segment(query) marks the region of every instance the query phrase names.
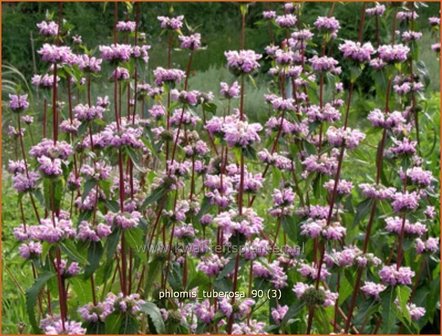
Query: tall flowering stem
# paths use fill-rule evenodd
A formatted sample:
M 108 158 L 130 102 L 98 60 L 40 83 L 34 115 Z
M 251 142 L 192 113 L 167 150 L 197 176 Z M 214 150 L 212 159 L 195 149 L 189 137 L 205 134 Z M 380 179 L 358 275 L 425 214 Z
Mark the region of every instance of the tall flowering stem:
M 345 323 L 344 331 L 347 332 L 350 328 L 353 312 L 356 305 L 356 300 L 360 290 L 363 271 L 363 267 L 359 267 L 357 272 L 354 289 L 351 297 L 350 306 Z M 383 128 L 382 136 L 377 149 L 375 182 L 377 186 L 379 185 L 381 178 L 385 147 L 387 135 L 387 128 Z M 377 199 L 372 199 L 370 212 L 363 244 L 362 252 L 365 254 L 368 250 L 372 228 L 376 215 Z M 392 79 L 390 78 L 387 83 L 385 103 L 385 114 L 388 114 L 390 110 L 389 103 L 392 83 Z M 393 29 L 396 26 L 396 16 L 393 17 Z M 392 39 L 391 43 L 394 43 L 395 30 L 393 30 Z M 375 19 L 379 19 L 377 15 Z
M 344 158 L 344 155 L 346 148 L 345 140 L 344 140 L 339 152 L 338 163 L 333 186 L 333 190 L 330 197 L 328 207 L 329 205 L 328 213 L 326 219 L 326 227 L 328 227 L 331 223 L 334 208 L 335 204 L 338 194 L 338 186 L 340 182 L 342 166 Z M 350 108 L 354 85 L 355 79 L 351 78 L 350 85 L 348 93 L 345 113 L 343 130 L 347 130 Z M 318 271 L 317 271 L 315 287 L 318 290 L 321 278 L 321 273 L 323 265 L 325 253 L 325 242 L 322 242 L 321 246 L 320 255 L 319 259 L 317 263 Z M 365 8 L 366 4 L 364 3 L 361 10 L 360 20 L 359 25 L 358 42 L 361 43 L 362 39 L 363 26 L 365 21 Z M 310 334 L 313 320 L 314 312 L 314 308 L 310 309 L 307 327 L 307 334 Z

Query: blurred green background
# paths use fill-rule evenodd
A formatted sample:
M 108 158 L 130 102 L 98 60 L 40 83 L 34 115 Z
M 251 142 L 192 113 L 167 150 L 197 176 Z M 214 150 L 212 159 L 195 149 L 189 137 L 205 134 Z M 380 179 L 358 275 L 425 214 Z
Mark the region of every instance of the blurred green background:
M 161 31 L 156 16 L 167 15 L 172 11 L 176 15 L 184 15 L 187 23 L 200 32 L 208 49 L 195 56 L 194 70 L 206 70 L 212 67 L 222 67 L 225 59 L 222 51 L 239 48 L 239 33 L 241 21 L 238 3 L 171 3 L 159 2 L 157 3 L 140 3 L 141 19 L 140 17 L 141 30 L 148 35 L 148 43 L 152 45 L 151 58 L 151 66 L 155 67 L 164 63 L 165 35 L 160 35 Z M 32 61 L 31 32 L 36 40 L 38 36 L 35 24 L 44 19 L 47 12 L 58 13 L 58 3 L 30 2 L 20 2 L 18 3 L 3 3 L 2 27 L 3 33 L 2 53 L 4 62 L 12 63 L 28 77 L 32 75 L 34 66 Z M 114 3 L 96 3 L 65 2 L 63 6 L 63 16 L 73 24 L 75 33 L 81 35 L 84 41 L 89 47 L 110 42 L 112 33 Z M 262 51 L 269 41 L 268 29 L 267 25 L 257 25 L 256 22 L 262 18 L 261 14 L 263 10 L 281 8 L 281 3 L 260 3 L 251 3 L 247 17 L 246 47 Z M 334 14 L 341 22 L 340 38 L 356 39 L 358 19 L 361 3 L 340 3 L 335 7 Z M 331 3 L 314 2 L 303 4 L 302 22 L 312 24 L 318 15 L 327 15 Z M 429 3 L 419 8 L 419 17 L 416 29 L 428 31 L 428 16 L 439 16 L 439 3 Z M 374 28 L 374 20 L 367 20 L 365 27 L 365 36 L 373 36 Z M 123 3 L 119 4 L 119 19 L 128 17 L 127 6 Z M 185 61 L 187 56 L 182 52 L 174 56 L 174 61 L 179 64 Z M 390 27 L 383 26 L 381 36 L 386 38 L 390 33 Z M 41 63 L 37 61 L 36 68 L 41 71 Z M 38 40 L 35 48 L 39 46 Z M 128 16 L 133 19 L 133 15 Z

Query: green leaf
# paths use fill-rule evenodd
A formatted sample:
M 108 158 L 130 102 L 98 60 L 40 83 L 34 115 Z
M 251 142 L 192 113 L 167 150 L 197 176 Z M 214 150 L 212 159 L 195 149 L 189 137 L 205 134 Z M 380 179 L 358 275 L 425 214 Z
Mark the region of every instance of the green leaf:
M 203 199 L 200 209 L 197 215 L 196 214 L 196 218 L 199 222 L 203 215 L 207 213 L 211 206 L 209 198 L 205 196 Z
M 133 148 L 128 147 L 126 150 L 126 151 L 130 158 L 135 168 L 141 172 L 146 172 L 146 168 L 143 168 L 143 165 L 140 158 L 140 154 L 132 149 Z
M 95 335 L 100 334 L 105 334 L 106 330 L 105 329 L 105 323 L 104 323 L 100 321 L 96 322 L 91 322 L 86 325 L 87 333 L 87 334 L 91 334 Z
M 305 304 L 304 302 L 297 302 L 290 306 L 281 323 L 283 325 L 287 325 L 290 319 L 294 318 L 294 317 L 299 315 Z
M 210 280 L 205 274 L 197 272 L 195 272 L 195 273 L 191 278 L 187 285 L 187 290 L 194 289 L 192 288 L 206 286 L 210 285 L 211 281 Z
M 236 257 L 235 257 L 231 259 L 219 274 L 217 278 L 219 279 L 225 277 L 234 270 L 236 261 Z M 240 257 L 238 269 L 239 268 L 247 262 L 242 258 L 241 259 Z
M 304 142 L 303 143 L 304 149 L 306 150 L 308 154 L 313 155 L 311 154 L 316 154 L 317 152 L 317 147 L 312 144 L 306 141 Z
M 76 304 L 79 306 L 86 304 L 92 301 L 92 291 L 89 279 L 85 280 L 80 277 L 74 277 L 69 279 L 69 284 L 72 286 L 73 294 L 74 292 L 77 300 Z
M 80 263 L 81 264 L 85 265 L 88 263 L 86 258 L 80 253 L 78 248 L 75 243 L 71 240 L 64 240 L 60 245 L 61 249 L 72 259 Z
M 119 334 L 121 325 L 122 325 L 123 319 L 123 315 L 120 313 L 114 312 L 106 318 L 105 323 L 105 328 L 106 334 Z
M 105 202 L 104 203 L 107 209 L 115 213 L 117 213 L 119 210 L 119 206 L 118 202 L 111 200 L 105 200 Z
M 297 242 L 298 236 L 298 231 L 300 219 L 298 216 L 294 215 L 293 216 L 287 217 L 285 216 L 281 218 L 283 230 L 287 234 L 288 238 L 294 242 Z
M 125 230 L 124 234 L 125 240 L 127 244 L 132 250 L 136 256 L 142 260 L 144 263 L 147 259 L 147 255 L 145 252 L 144 243 L 144 239 L 145 235 L 143 231 L 140 227 L 135 227 L 137 228 L 133 228 L 126 230 Z
M 405 318 L 408 322 L 411 322 L 411 318 L 408 310 L 406 306 L 411 294 L 411 289 L 407 286 L 397 286 L 396 289 L 397 293 L 397 297 L 399 301 L 399 305 L 400 307 L 401 313 Z
M 256 150 L 255 148 L 251 146 L 247 146 L 246 148 L 243 148 L 243 151 L 244 157 L 252 160 L 256 160 L 257 158 Z
M 162 270 L 162 265 L 164 260 L 162 256 L 157 254 L 149 264 L 145 283 L 145 295 L 147 296 L 153 288 L 152 287 L 154 286 L 151 285 L 160 274 Z
M 350 295 L 353 291 L 353 287 L 352 285 L 345 276 L 341 276 L 340 278 L 339 295 L 339 305 L 342 305 L 344 302 Z
M 350 71 L 350 79 L 352 83 L 355 83 L 358 78 L 362 73 L 363 68 L 362 68 L 359 66 L 351 66 Z
M 107 260 L 109 260 L 113 259 L 116 250 L 118 245 L 120 233 L 120 231 L 118 228 L 114 228 L 113 232 L 109 235 L 105 244 L 106 256 Z
M 82 195 L 82 201 L 84 201 L 84 200 L 95 186 L 97 185 L 97 181 L 93 179 L 89 179 L 87 180 L 86 180 L 83 194 Z
M 112 185 L 111 181 L 107 180 L 100 180 L 98 183 L 99 188 L 105 193 L 106 197 L 106 198 L 110 198 L 111 192 L 111 185 Z
M 374 299 L 367 299 L 369 300 L 364 300 L 358 307 L 357 313 L 353 319 L 353 324 L 357 326 L 361 324 L 367 319 L 376 312 L 377 312 L 380 306 L 379 301 Z
M 128 246 L 133 249 L 137 250 L 138 248 L 139 250 L 143 243 L 143 232 L 141 228 L 136 227 L 134 228 L 128 229 L 124 231 L 125 240 L 126 240 Z
M 394 307 L 395 309 L 394 299 L 395 297 L 394 292 L 394 288 L 389 287 L 384 293 L 382 297 L 382 315 L 383 319 L 382 328 L 382 333 L 387 334 L 391 334 L 396 322 Z
M 145 302 L 141 307 L 141 311 L 148 316 L 153 325 L 155 329 L 153 332 L 157 334 L 165 334 L 165 326 L 160 311 L 156 305 L 150 302 Z
M 323 192 L 323 186 L 325 178 L 324 178 L 323 174 L 317 174 L 317 175 L 313 182 L 313 192 L 315 197 L 319 199 Z
M 372 204 L 372 200 L 368 198 L 360 202 L 356 207 L 356 213 L 353 221 L 353 225 L 357 225 L 369 212 L 371 208 Z
M 51 272 L 47 272 L 41 274 L 36 280 L 31 288 L 26 291 L 26 310 L 28 314 L 30 322 L 32 326 L 35 333 L 40 333 L 37 323 L 35 315 L 35 306 L 40 292 L 48 281 L 52 278 L 56 276 L 56 273 Z
M 53 179 L 55 178 L 44 178 L 43 180 L 44 196 L 45 204 L 47 208 L 53 211 L 60 209 L 60 206 L 63 195 L 63 190 L 64 184 L 62 178 Z
M 217 105 L 213 103 L 204 103 L 203 106 L 204 111 L 205 111 L 215 114 L 217 109 Z
M 143 210 L 149 205 L 163 198 L 167 193 L 167 189 L 166 189 L 162 187 L 157 187 L 159 188 L 154 189 L 150 195 L 145 199 L 141 207 L 141 210 Z
M 123 316 L 122 322 L 120 326 L 119 333 L 120 334 L 138 334 L 139 324 L 136 318 L 132 315 L 128 313 L 124 313 Z
M 87 278 L 91 276 L 99 266 L 100 260 L 103 254 L 104 249 L 103 248 L 101 242 L 91 242 L 88 249 L 88 256 L 87 258 L 88 264 L 85 268 L 85 270 L 84 277 Z

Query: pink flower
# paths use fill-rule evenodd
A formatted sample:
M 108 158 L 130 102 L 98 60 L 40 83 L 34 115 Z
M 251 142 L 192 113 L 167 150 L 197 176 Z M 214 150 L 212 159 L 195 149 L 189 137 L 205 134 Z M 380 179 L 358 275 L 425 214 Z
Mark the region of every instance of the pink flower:
M 62 335 L 60 334 L 69 335 L 82 335 L 86 334 L 86 329 L 82 327 L 82 322 L 70 321 L 68 320 L 63 323 L 60 317 L 55 317 L 49 316 L 45 319 L 41 319 L 40 326 L 42 328 L 44 333 L 50 335 Z
M 214 318 L 215 314 L 215 310 L 213 305 L 212 305 L 208 299 L 207 299 L 199 303 L 196 304 L 194 309 L 195 313 L 199 320 L 200 320 L 204 323 L 208 324 L 212 322 Z
M 407 59 L 410 48 L 401 44 L 397 44 L 393 45 L 382 45 L 377 49 L 378 53 L 381 60 L 387 63 L 403 62 Z
M 198 32 L 188 36 L 183 35 L 179 35 L 178 37 L 181 43 L 181 48 L 183 49 L 196 50 L 201 48 L 201 36 Z
M 198 271 L 202 272 L 208 276 L 215 276 L 219 274 L 219 273 L 229 261 L 225 258 L 216 254 L 212 255 L 208 256 L 201 259 L 196 268 Z
M 97 58 L 89 56 L 85 54 L 78 57 L 77 62 L 80 69 L 88 72 L 92 72 L 96 73 L 100 71 L 101 71 L 101 67 L 102 59 Z
M 252 50 L 242 50 L 238 51 L 227 51 L 223 53 L 227 59 L 227 63 L 228 67 L 233 73 L 238 75 L 241 74 L 247 74 L 251 73 L 256 70 L 260 67 L 258 60 L 261 59 L 262 55 L 256 53 Z
M 182 14 L 181 16 L 173 17 L 158 16 L 157 18 L 160 22 L 160 24 L 161 28 L 166 29 L 173 30 L 177 30 L 182 29 L 184 16 Z
M 325 56 L 319 57 L 316 55 L 309 59 L 309 61 L 311 64 L 314 71 L 321 72 L 330 72 L 334 74 L 338 74 L 340 72 L 338 67 L 337 69 L 338 61 L 331 57 Z
M 428 171 L 424 170 L 420 167 L 413 167 L 406 170 L 406 175 L 411 181 L 411 182 L 421 187 L 426 187 L 430 185 L 434 179 L 431 172 L 432 171 Z
M 99 46 L 99 50 L 101 54 L 101 57 L 105 60 L 113 62 L 117 62 L 119 61 L 124 62 L 129 60 L 132 54 L 132 46 L 127 44 L 111 44 L 110 46 L 102 45 Z
M 418 320 L 424 316 L 426 312 L 425 308 L 416 306 L 415 304 L 411 303 L 407 303 L 406 307 L 411 317 L 411 319 L 415 321 Z
M 275 18 L 276 18 L 276 13 L 275 11 L 267 10 L 269 11 L 264 11 L 262 12 L 263 18 L 267 20 L 271 20 Z
M 385 266 L 379 271 L 379 275 L 381 279 L 384 284 L 393 286 L 398 285 L 412 285 L 412 278 L 416 273 L 409 268 L 411 267 L 400 267 L 398 270 L 395 264 L 390 266 Z
M 432 26 L 439 26 L 440 24 L 440 18 L 438 17 L 431 17 L 427 20 L 429 20 L 429 24 Z
M 41 56 L 43 61 L 51 63 L 68 63 L 73 62 L 75 57 L 70 48 L 71 47 L 64 46 L 50 45 L 52 44 L 45 43 L 42 48 L 37 51 Z
M 329 17 L 319 16 L 314 23 L 315 27 L 319 30 L 326 33 L 329 33 L 332 38 L 336 38 L 340 27 L 339 21 L 334 17 Z
M 392 206 L 394 211 L 397 212 L 408 211 L 412 211 L 416 210 L 419 205 L 420 198 L 419 194 L 414 191 L 412 192 L 405 191 L 407 192 L 397 192 L 393 195 L 393 199 Z
M 36 74 L 32 77 L 31 81 L 34 86 L 47 89 L 53 87 L 54 77 L 53 75 L 44 74 L 43 76 L 41 75 Z M 57 82 L 57 87 L 60 80 L 60 78 L 58 75 L 56 78 Z
M 420 16 L 414 11 L 399 11 L 398 13 L 397 11 L 396 17 L 399 21 L 410 20 L 415 20 Z
M 48 37 L 49 36 L 55 36 L 58 34 L 59 28 L 58 24 L 56 22 L 52 21 L 47 21 L 49 22 L 43 21 L 41 22 L 36 24 L 37 28 L 39 28 L 39 33 L 44 36 Z
M 176 84 L 180 82 L 185 78 L 185 74 L 182 70 L 176 69 L 165 69 L 161 67 L 159 67 L 154 70 L 155 84 L 159 86 L 163 85 L 164 83 L 169 84 Z
M 297 17 L 295 15 L 291 14 L 283 14 L 285 15 L 277 16 L 275 19 L 276 24 L 282 28 L 291 28 L 295 26 L 297 21 Z
M 27 94 L 23 95 L 15 95 L 9 94 L 9 105 L 10 109 L 14 112 L 21 112 L 29 108 L 28 96 Z
M 33 190 L 37 187 L 37 183 L 40 177 L 39 173 L 33 172 L 29 172 L 28 174 L 22 173 L 17 173 L 17 174 L 13 176 L 13 186 L 16 191 L 20 193 L 27 192 Z
M 92 106 L 80 104 L 79 104 L 74 107 L 73 111 L 75 115 L 76 118 L 81 122 L 86 122 L 91 121 L 97 119 L 102 119 L 103 117 L 104 108 L 100 106 Z
M 365 134 L 360 131 L 356 129 L 346 128 L 347 129 L 341 128 L 335 128 L 334 126 L 330 126 L 327 131 L 326 134 L 329 143 L 336 147 L 344 146 L 349 149 L 353 149 L 357 147 L 362 140 L 365 139 Z
M 119 21 L 115 26 L 117 31 L 124 32 L 134 32 L 136 28 L 136 22 L 132 21 Z
M 438 251 L 439 249 L 439 239 L 434 237 L 431 237 L 424 241 L 419 238 L 418 237 L 415 241 L 416 251 L 418 254 L 427 253 L 434 253 Z
M 258 234 L 262 231 L 263 227 L 263 219 L 257 215 L 253 209 L 249 208 L 244 208 L 241 216 L 237 211 L 232 209 L 228 211 L 222 212 L 214 218 L 214 223 L 220 227 L 224 230 L 225 234 L 229 235 L 233 235 L 236 233 L 242 234 L 246 237 L 250 237 Z
M 260 124 L 256 123 L 249 124 L 247 121 L 235 120 L 224 124 L 222 127 L 222 131 L 224 134 L 224 139 L 230 147 L 238 146 L 244 148 L 260 142 L 260 137 L 258 133 L 262 130 L 262 126 Z
M 354 42 L 347 39 L 344 43 L 339 46 L 339 50 L 342 52 L 344 57 L 351 59 L 357 62 L 366 62 L 370 61 L 372 55 L 375 51 L 373 47 L 370 42 L 362 44 L 362 46 L 360 42 Z
M 336 189 L 338 194 L 341 195 L 345 195 L 350 194 L 353 186 L 351 182 L 349 181 L 344 180 L 340 180 L 338 183 L 337 189 Z M 330 193 L 332 193 L 334 189 L 335 185 L 335 180 L 332 179 L 324 183 L 324 188 Z
M 272 308 L 271 313 L 272 317 L 275 322 L 275 323 L 279 325 L 282 321 L 288 310 L 289 309 L 287 305 L 281 306 L 278 303 L 277 306 L 274 308 Z
M 396 216 L 394 217 L 388 217 L 385 219 L 386 225 L 386 230 L 391 233 L 395 233 L 399 235 L 402 231 L 402 227 L 403 225 L 403 230 L 405 234 L 410 235 L 415 235 L 420 236 L 424 235 L 427 231 L 427 227 L 419 222 L 411 223 L 406 218 L 405 222 L 402 218 Z
M 360 190 L 361 189 L 362 193 L 365 197 L 382 200 L 387 199 L 391 199 L 396 191 L 396 189 L 392 187 L 387 188 L 387 187 L 380 185 L 364 183 L 359 185 Z
M 384 13 L 386 8 L 385 5 L 378 4 L 378 5 L 373 6 L 375 7 L 368 8 L 365 10 L 367 15 L 370 16 L 382 16 Z
M 364 284 L 364 286 L 361 286 L 361 290 L 367 295 L 374 297 L 376 299 L 380 299 L 379 294 L 386 289 L 386 286 L 382 284 L 377 284 L 373 282 L 367 281 Z
M 31 258 L 38 257 L 42 252 L 42 246 L 40 242 L 36 242 L 30 241 L 31 242 L 20 244 L 19 250 L 20 256 L 25 259 L 29 259 Z

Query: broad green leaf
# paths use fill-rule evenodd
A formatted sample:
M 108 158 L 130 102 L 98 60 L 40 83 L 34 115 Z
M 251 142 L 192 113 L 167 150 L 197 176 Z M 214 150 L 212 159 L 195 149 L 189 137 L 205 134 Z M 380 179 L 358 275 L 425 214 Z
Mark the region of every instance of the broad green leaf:
M 157 334 L 164 334 L 165 332 L 165 326 L 159 309 L 154 303 L 150 302 L 145 302 L 141 307 L 141 311 L 148 316 L 155 330 L 151 331 Z
M 407 305 L 409 299 L 411 294 L 411 289 L 407 286 L 397 286 L 396 288 L 397 296 L 399 303 L 401 313 L 405 318 L 408 322 L 411 322 L 411 318 L 408 310 L 406 305 Z
M 356 213 L 354 217 L 353 224 L 354 225 L 355 225 L 359 224 L 362 219 L 368 214 L 372 206 L 373 200 L 368 198 L 360 202 L 356 207 Z
M 394 288 L 389 287 L 383 294 L 382 297 L 382 315 L 383 319 L 382 326 L 382 333 L 387 334 L 391 334 L 395 325 L 396 321 L 395 310 L 394 312 L 395 306 L 394 301 L 395 297 L 395 293 Z
M 82 201 L 84 201 L 84 200 L 95 186 L 97 185 L 97 181 L 93 179 L 88 179 L 87 181 L 86 179 L 84 190 L 82 196 Z
M 123 314 L 123 318 L 120 327 L 119 334 L 137 334 L 138 332 L 139 327 L 139 323 L 137 319 L 132 315 L 128 313 L 124 313 L 126 314 Z
M 66 253 L 69 257 L 83 265 L 85 265 L 88 263 L 86 258 L 80 252 L 74 241 L 70 240 L 64 240 L 60 245 L 62 251 Z
M 103 254 L 104 250 L 102 245 L 101 242 L 91 242 L 88 249 L 88 256 L 87 258 L 88 264 L 85 268 L 85 272 L 84 277 L 87 278 L 91 276 L 99 266 L 100 260 Z
M 131 148 L 129 146 L 126 150 L 126 151 L 130 158 L 135 168 L 141 172 L 146 172 L 146 168 L 144 168 L 140 158 L 140 154 Z
M 288 238 L 294 242 L 297 242 L 298 238 L 298 232 L 300 219 L 298 216 L 294 215 L 293 216 L 287 217 L 285 216 L 280 219 L 282 222 L 282 227 L 285 233 L 287 234 Z
M 114 228 L 113 232 L 109 235 L 107 239 L 105 244 L 106 256 L 107 260 L 109 260 L 113 259 L 116 250 L 118 245 L 120 235 L 120 231 L 118 228 Z
M 63 195 L 63 190 L 64 184 L 62 178 L 44 178 L 43 182 L 44 194 L 45 204 L 47 208 L 53 211 L 59 210 Z
M 145 199 L 141 207 L 141 210 L 143 210 L 149 205 L 161 199 L 166 195 L 168 190 L 163 187 L 159 187 L 155 189 L 154 189 L 150 195 Z
M 339 305 L 342 305 L 348 297 L 352 294 L 353 290 L 353 285 L 348 281 L 347 277 L 343 276 L 340 277 L 339 296 Z
M 35 306 L 40 292 L 48 281 L 52 278 L 56 276 L 56 273 L 52 272 L 47 272 L 40 275 L 36 280 L 31 288 L 26 291 L 26 310 L 28 314 L 30 322 L 32 326 L 35 333 L 39 333 L 39 328 L 36 320 L 35 313 Z
M 144 236 L 142 229 L 136 227 L 124 231 L 125 240 L 126 240 L 128 246 L 133 249 L 140 249 L 140 248 L 143 244 L 143 234 Z
M 100 334 L 105 334 L 106 330 L 105 329 L 105 323 L 99 321 L 97 322 L 91 322 L 86 325 L 87 334 L 91 334 L 95 335 Z
M 299 315 L 302 309 L 304 308 L 305 304 L 304 302 L 296 302 L 290 306 L 281 323 L 282 325 L 286 325 L 290 320 L 291 319 Z
M 69 279 L 69 283 L 72 287 L 73 293 L 74 293 L 77 300 L 76 304 L 80 305 L 78 306 L 84 305 L 92 301 L 92 294 L 91 283 L 89 279 L 84 279 L 80 277 L 74 277 Z
M 121 313 L 115 312 L 114 312 L 106 318 L 105 323 L 105 328 L 106 334 L 119 334 L 120 332 L 120 328 L 122 324 L 123 320 L 123 316 Z

